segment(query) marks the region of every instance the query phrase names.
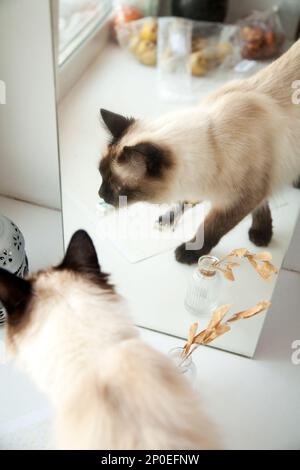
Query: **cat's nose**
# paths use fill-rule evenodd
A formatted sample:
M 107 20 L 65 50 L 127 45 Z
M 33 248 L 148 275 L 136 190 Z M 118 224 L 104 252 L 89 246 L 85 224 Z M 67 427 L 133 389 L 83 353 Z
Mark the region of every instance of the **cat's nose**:
M 113 204 L 113 192 L 108 188 L 107 188 L 102 184 L 99 189 L 98 193 L 101 199 L 102 198 L 106 203 L 110 204 Z
M 104 199 L 104 195 L 103 186 L 101 185 L 99 189 L 98 194 L 100 198 Z

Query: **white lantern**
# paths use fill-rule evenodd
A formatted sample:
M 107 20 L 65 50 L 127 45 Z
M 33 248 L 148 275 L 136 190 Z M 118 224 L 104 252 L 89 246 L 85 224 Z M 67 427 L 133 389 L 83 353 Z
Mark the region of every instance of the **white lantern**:
M 5 269 L 14 274 L 20 277 L 24 277 L 28 272 L 28 262 L 25 250 L 25 244 L 23 235 L 19 229 L 11 220 L 0 214 L 0 267 Z M 3 324 L 5 320 L 5 309 L 0 302 L 0 324 Z

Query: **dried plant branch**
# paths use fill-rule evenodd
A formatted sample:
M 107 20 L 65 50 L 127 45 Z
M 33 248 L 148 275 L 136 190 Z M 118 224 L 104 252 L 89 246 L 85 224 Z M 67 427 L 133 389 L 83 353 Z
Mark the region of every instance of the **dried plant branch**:
M 208 325 L 207 329 L 210 330 L 211 330 L 218 327 L 221 323 L 225 316 L 228 312 L 230 310 L 231 306 L 230 304 L 226 304 L 218 308 L 214 311 L 211 319 Z
M 207 328 L 198 333 L 197 334 L 198 322 L 192 324 L 189 330 L 188 339 L 183 348 L 182 358 L 184 359 L 188 357 L 201 345 L 207 345 L 218 337 L 231 330 L 230 323 L 243 319 L 248 319 L 264 311 L 270 307 L 271 302 L 267 301 L 260 301 L 255 306 L 243 311 L 233 314 L 230 318 L 223 322 L 224 319 L 231 307 L 231 305 L 227 304 L 220 307 L 214 311 Z
M 233 250 L 227 255 L 222 258 L 218 261 L 212 263 L 210 267 L 219 271 L 223 274 L 226 279 L 230 281 L 234 281 L 235 279 L 233 271 L 233 268 L 240 266 L 240 263 L 231 261 L 232 259 L 237 258 L 241 259 L 243 258 L 247 259 L 252 266 L 256 271 L 263 279 L 267 281 L 271 279 L 274 274 L 278 273 L 277 268 L 271 263 L 272 257 L 271 253 L 266 251 L 258 253 L 257 254 L 249 252 L 247 248 L 239 248 Z
M 193 323 L 190 327 L 188 336 L 188 340 L 184 348 L 185 352 L 185 354 L 188 354 L 190 350 L 191 345 L 193 344 L 194 338 L 196 334 L 198 327 L 198 323 L 196 322 L 197 323 Z
M 270 307 L 271 303 L 272 302 L 265 301 L 261 301 L 255 306 L 247 310 L 239 312 L 235 314 L 229 319 L 228 318 L 228 322 L 233 322 L 242 319 L 246 319 L 254 316 L 260 313 Z

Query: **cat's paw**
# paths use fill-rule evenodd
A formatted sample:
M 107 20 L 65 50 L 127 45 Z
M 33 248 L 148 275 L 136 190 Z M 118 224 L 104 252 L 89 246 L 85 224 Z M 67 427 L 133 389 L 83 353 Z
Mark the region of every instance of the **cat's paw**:
M 209 253 L 211 249 L 212 248 L 205 247 L 205 245 L 202 249 L 198 250 L 187 250 L 186 247 L 186 243 L 183 243 L 183 244 L 177 247 L 175 251 L 175 257 L 178 262 L 189 265 L 197 263 L 199 258 Z
M 250 241 L 259 247 L 268 246 L 272 238 L 272 228 L 264 229 L 258 229 L 250 228 L 248 233 Z
M 176 221 L 175 212 L 171 210 L 159 216 L 155 223 L 155 226 L 160 230 L 172 229 L 174 230 L 176 223 Z
M 294 187 L 300 189 L 300 176 L 294 181 L 293 185 Z

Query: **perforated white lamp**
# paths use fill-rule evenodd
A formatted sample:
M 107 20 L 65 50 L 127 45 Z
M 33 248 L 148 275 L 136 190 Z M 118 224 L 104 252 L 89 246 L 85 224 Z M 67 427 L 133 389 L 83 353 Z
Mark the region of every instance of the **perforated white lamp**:
M 25 250 L 25 244 L 23 235 L 17 226 L 8 218 L 0 214 L 0 267 L 6 269 L 20 277 L 24 277 L 28 272 L 28 262 Z M 5 309 L 0 302 L 0 325 L 5 322 Z

